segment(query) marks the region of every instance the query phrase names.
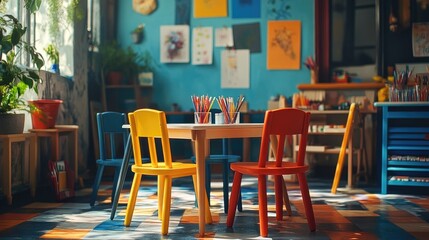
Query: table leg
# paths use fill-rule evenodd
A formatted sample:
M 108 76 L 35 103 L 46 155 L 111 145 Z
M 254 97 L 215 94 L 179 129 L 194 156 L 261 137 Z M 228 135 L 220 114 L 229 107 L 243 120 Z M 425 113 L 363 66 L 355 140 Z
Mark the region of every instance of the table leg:
M 206 205 L 205 198 L 206 200 L 205 179 L 205 132 L 201 131 L 197 131 L 195 139 L 195 151 L 196 155 L 197 175 L 198 200 L 199 216 L 199 233 L 200 237 L 204 237 L 205 231 L 205 211 Z
M 2 146 L 3 152 L 3 157 L 2 155 L 3 163 L 2 178 L 3 186 L 3 190 L 7 198 L 7 201 L 10 206 L 12 203 L 12 194 L 11 183 L 12 185 L 11 176 L 11 160 L 12 156 L 11 149 L 11 139 L 7 138 L 3 140 L 3 148 Z
M 29 158 L 30 164 L 30 177 L 31 191 L 32 197 L 35 197 L 37 185 L 37 178 L 36 173 L 38 173 L 39 172 L 38 167 L 38 160 L 37 155 L 38 157 L 37 139 L 35 135 L 31 135 L 29 139 L 30 139 L 30 153 Z
M 112 206 L 111 215 L 110 219 L 113 220 L 115 216 L 116 211 L 118 204 L 120 193 L 123 187 L 123 186 L 128 168 L 131 155 L 131 137 L 129 136 L 127 140 L 126 147 L 125 147 L 123 160 L 119 175 L 114 197 L 112 201 Z
M 79 176 L 78 159 L 78 151 L 77 153 L 78 145 L 78 129 L 75 129 L 72 133 L 72 141 L 69 143 L 73 145 L 72 148 L 69 147 L 69 149 L 72 149 L 72 153 L 73 157 L 72 158 L 74 166 L 75 176 L 75 181 L 78 181 Z

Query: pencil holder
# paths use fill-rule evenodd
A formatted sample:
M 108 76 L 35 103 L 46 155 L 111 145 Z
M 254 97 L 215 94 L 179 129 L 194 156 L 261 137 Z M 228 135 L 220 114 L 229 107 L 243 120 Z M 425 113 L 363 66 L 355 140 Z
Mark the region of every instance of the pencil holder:
M 212 120 L 211 119 L 211 112 L 194 112 L 194 122 L 197 124 L 211 124 Z
M 235 124 L 240 122 L 240 112 L 231 112 L 227 114 L 223 114 L 222 112 L 224 119 L 224 123 L 227 124 Z
M 416 91 L 415 87 L 411 87 L 405 86 L 407 87 L 397 88 L 397 87 L 393 85 L 389 85 L 388 87 L 389 91 L 389 101 L 392 102 L 404 102 L 417 101 L 417 98 Z

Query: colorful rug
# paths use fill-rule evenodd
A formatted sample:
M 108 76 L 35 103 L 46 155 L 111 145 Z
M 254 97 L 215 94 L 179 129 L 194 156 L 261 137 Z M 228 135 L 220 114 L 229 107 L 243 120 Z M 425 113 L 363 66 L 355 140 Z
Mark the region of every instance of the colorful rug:
M 34 202 L 19 208 L 10 209 L 0 215 L 0 239 L 195 239 L 198 232 L 198 213 L 194 203 L 195 197 L 190 179 L 173 181 L 173 186 L 171 216 L 168 236 L 160 235 L 161 223 L 157 216 L 157 204 L 156 187 L 153 181 L 142 181 L 131 226 L 126 228 L 123 223 L 128 196 L 129 182 L 121 194 L 118 210 L 114 220 L 110 220 L 111 207 L 110 200 L 111 188 L 105 183 L 100 190 L 97 204 L 91 208 L 89 204 L 90 187 L 78 190 L 76 197 L 65 202 Z M 289 196 L 292 204 L 292 216 L 285 216 L 283 221 L 276 221 L 275 214 L 274 198 L 271 184 L 269 188 L 269 239 L 429 239 L 429 204 L 428 197 L 413 195 L 382 195 L 370 193 L 361 189 L 355 189 L 348 191 L 341 189 L 334 195 L 330 193 L 330 186 L 317 182 L 309 182 L 317 226 L 316 232 L 310 232 L 306 220 L 298 186 L 292 183 L 288 183 Z M 237 212 L 233 228 L 226 228 L 226 216 L 223 212 L 223 199 L 220 179 L 212 183 L 211 207 L 214 223 L 206 225 L 207 239 L 254 239 L 259 238 L 258 213 L 256 183 L 254 178 L 243 178 L 243 212 Z

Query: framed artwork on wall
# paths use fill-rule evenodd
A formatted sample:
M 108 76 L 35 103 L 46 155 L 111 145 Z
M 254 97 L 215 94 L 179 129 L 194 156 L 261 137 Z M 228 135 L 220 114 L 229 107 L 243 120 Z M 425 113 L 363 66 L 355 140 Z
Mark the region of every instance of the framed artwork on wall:
M 280 69 L 299 70 L 301 66 L 301 21 L 293 20 L 283 20 L 279 21 L 268 21 L 267 40 L 267 69 L 279 70 Z
M 234 48 L 237 49 L 249 49 L 251 54 L 252 53 L 257 53 L 261 52 L 260 27 L 260 23 L 258 22 L 254 22 L 256 23 L 250 23 L 236 24 L 232 25 L 233 32 Z
M 243 49 L 241 50 L 223 50 L 221 53 L 221 88 L 242 88 L 246 89 L 250 88 L 250 51 L 247 49 Z
M 176 0 L 175 22 L 176 25 L 189 25 L 190 23 L 190 14 L 191 4 L 191 0 Z
M 428 57 L 429 55 L 429 22 L 422 22 L 420 23 L 413 23 L 412 30 L 412 38 L 413 56 L 416 57 Z
M 262 0 L 232 0 L 232 18 L 260 18 L 260 14 L 261 8 L 260 9 L 261 1 Z
M 192 64 L 197 65 L 207 65 L 212 64 L 213 56 L 213 27 L 197 27 L 193 29 L 192 40 Z
M 163 63 L 188 63 L 190 60 L 189 51 L 190 47 L 189 34 L 189 25 L 166 25 L 160 27 L 160 61 Z
M 233 35 L 232 28 L 230 27 L 224 27 L 222 28 L 216 28 L 215 31 L 215 46 L 218 47 L 233 47 Z
M 197 18 L 208 18 L 223 17 L 227 17 L 228 13 L 227 8 L 228 4 L 227 0 L 194 0 L 194 17 Z

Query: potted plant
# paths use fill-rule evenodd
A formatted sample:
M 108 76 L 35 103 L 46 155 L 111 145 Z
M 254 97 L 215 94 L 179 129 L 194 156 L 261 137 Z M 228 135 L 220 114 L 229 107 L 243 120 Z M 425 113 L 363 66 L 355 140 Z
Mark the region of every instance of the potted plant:
M 107 84 L 111 84 L 116 85 L 125 82 L 129 83 L 133 81 L 139 72 L 143 71 L 142 67 L 147 66 L 152 66 L 147 63 L 151 62 L 151 58 L 150 55 L 142 54 L 135 51 L 130 47 L 123 48 L 116 42 L 110 42 L 100 46 L 100 56 L 101 69 L 102 69 L 107 81 Z
M 131 33 L 132 39 L 135 44 L 137 44 L 141 42 L 143 38 L 143 36 L 144 24 L 139 24 Z
M 55 73 L 60 74 L 59 65 L 59 52 L 57 48 L 54 44 L 50 44 L 45 48 L 44 49 L 45 51 L 48 56 L 48 60 L 51 61 L 52 65 L 51 67 L 51 71 Z
M 149 51 L 146 51 L 141 54 L 139 54 L 137 60 L 138 64 L 138 70 L 137 68 L 138 76 L 138 80 L 140 85 L 143 86 L 152 86 L 153 84 L 153 69 L 154 71 L 153 59 Z
M 35 48 L 25 41 L 24 35 L 27 29 L 13 16 L 8 14 L 0 15 L 0 47 L 1 51 L 0 60 L 0 117 L 1 127 L 5 128 L 0 130 L 0 134 L 7 134 L 22 133 L 24 124 L 25 114 L 19 112 L 32 110 L 32 106 L 27 103 L 23 98 L 23 94 L 28 90 L 35 90 L 37 93 L 37 86 L 40 81 L 39 72 L 44 64 L 43 56 L 37 52 Z M 29 56 L 36 69 L 31 69 L 17 65 L 17 53 L 24 50 Z M 33 14 L 40 6 L 36 0 L 26 0 L 26 6 Z

